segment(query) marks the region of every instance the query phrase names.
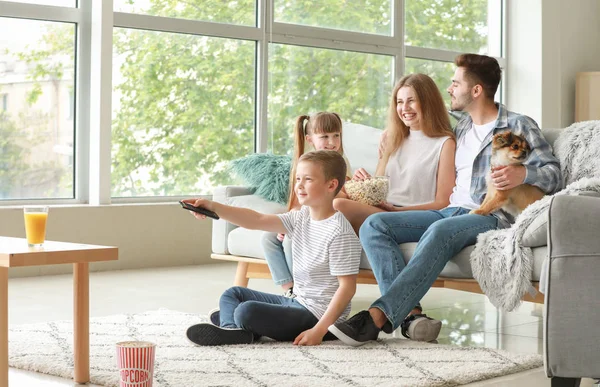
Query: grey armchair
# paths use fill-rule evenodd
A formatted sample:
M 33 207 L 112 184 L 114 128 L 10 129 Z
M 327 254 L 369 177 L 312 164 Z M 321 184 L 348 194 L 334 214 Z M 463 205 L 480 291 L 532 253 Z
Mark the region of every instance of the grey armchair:
M 578 387 L 582 377 L 600 380 L 600 197 L 559 196 L 554 198 L 550 206 L 548 224 L 549 269 L 544 318 L 544 362 L 547 376 L 552 378 L 551 387 Z

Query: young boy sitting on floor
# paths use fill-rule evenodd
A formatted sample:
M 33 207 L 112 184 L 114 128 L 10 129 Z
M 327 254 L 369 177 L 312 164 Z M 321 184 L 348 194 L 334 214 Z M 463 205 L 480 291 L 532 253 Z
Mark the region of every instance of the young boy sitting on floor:
M 294 291 L 296 299 L 261 292 L 242 287 L 231 287 L 220 297 L 219 308 L 210 315 L 211 323 L 203 323 L 191 326 L 187 331 L 188 339 L 198 345 L 249 344 L 263 335 L 278 341 L 292 341 L 296 345 L 318 345 L 324 339 L 336 339 L 328 331 L 328 327 L 336 322 L 345 321 L 350 311 L 350 302 L 355 293 L 361 255 L 361 245 L 350 224 L 344 216 L 333 208 L 333 200 L 344 184 L 346 176 L 346 162 L 337 151 L 315 151 L 303 155 L 298 162 L 294 189 L 301 206 L 300 210 L 277 215 L 264 214 L 248 209 L 233 207 L 203 199 L 187 199 L 187 203 L 216 212 L 219 217 L 242 227 L 286 234 L 292 238 Z M 198 220 L 206 217 L 201 214 L 191 212 Z

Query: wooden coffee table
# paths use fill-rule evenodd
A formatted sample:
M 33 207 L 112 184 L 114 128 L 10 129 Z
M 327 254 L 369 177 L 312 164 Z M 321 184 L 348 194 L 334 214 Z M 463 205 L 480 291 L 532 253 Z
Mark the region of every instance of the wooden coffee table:
M 41 249 L 29 248 L 25 238 L 0 237 L 0 387 L 8 387 L 8 268 L 17 267 L 59 264 L 73 264 L 74 294 L 74 381 L 78 383 L 89 383 L 89 262 L 118 260 L 118 248 L 112 247 L 60 242 L 46 241 Z

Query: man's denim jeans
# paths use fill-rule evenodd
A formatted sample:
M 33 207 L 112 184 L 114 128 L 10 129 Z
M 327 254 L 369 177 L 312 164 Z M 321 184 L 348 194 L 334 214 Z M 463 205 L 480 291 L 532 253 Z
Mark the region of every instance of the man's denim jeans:
M 293 281 L 292 272 L 292 265 L 291 242 L 287 237 L 283 243 L 278 240 L 276 233 L 265 232 L 262 236 L 261 241 L 266 260 L 270 270 L 273 279 L 276 285 L 282 285 Z
M 470 210 L 458 207 L 452 207 L 437 211 L 414 211 L 377 213 L 369 216 L 360 229 L 360 239 L 378 283 L 382 296 L 370 305 L 383 311 L 392 327 L 396 329 L 418 301 L 425 295 L 450 259 L 465 247 L 476 243 L 478 234 L 497 228 L 498 223 L 496 217 L 467 214 Z M 398 245 L 407 242 L 418 242 L 413 255 L 407 265 Z M 390 327 L 385 324 L 386 332 Z

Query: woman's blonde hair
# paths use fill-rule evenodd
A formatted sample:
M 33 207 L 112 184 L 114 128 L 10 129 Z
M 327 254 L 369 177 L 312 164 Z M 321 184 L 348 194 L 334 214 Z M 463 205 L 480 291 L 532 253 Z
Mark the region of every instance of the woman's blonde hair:
M 303 115 L 297 117 L 294 129 L 294 151 L 290 176 L 288 203 L 288 211 L 296 206 L 297 202 L 297 198 L 294 191 L 296 168 L 299 159 L 305 152 L 306 144 L 306 136 L 309 135 L 327 133 L 340 133 L 340 142 L 342 134 L 342 123 L 341 119 L 337 113 L 324 112 L 320 112 L 311 116 Z M 341 145 L 338 152 L 343 155 L 343 145 Z
M 452 132 L 449 115 L 440 92 L 435 83 L 430 77 L 424 74 L 417 73 L 404 76 L 394 87 L 390 101 L 390 105 L 388 113 L 387 136 L 385 149 L 376 169 L 376 175 L 384 175 L 387 164 L 391 155 L 400 148 L 403 142 L 410 134 L 410 130 L 399 117 L 396 109 L 398 91 L 403 87 L 410 87 L 414 90 L 417 102 L 419 102 L 421 110 L 421 130 L 427 137 L 438 137 L 449 136 L 454 138 L 454 133 Z

